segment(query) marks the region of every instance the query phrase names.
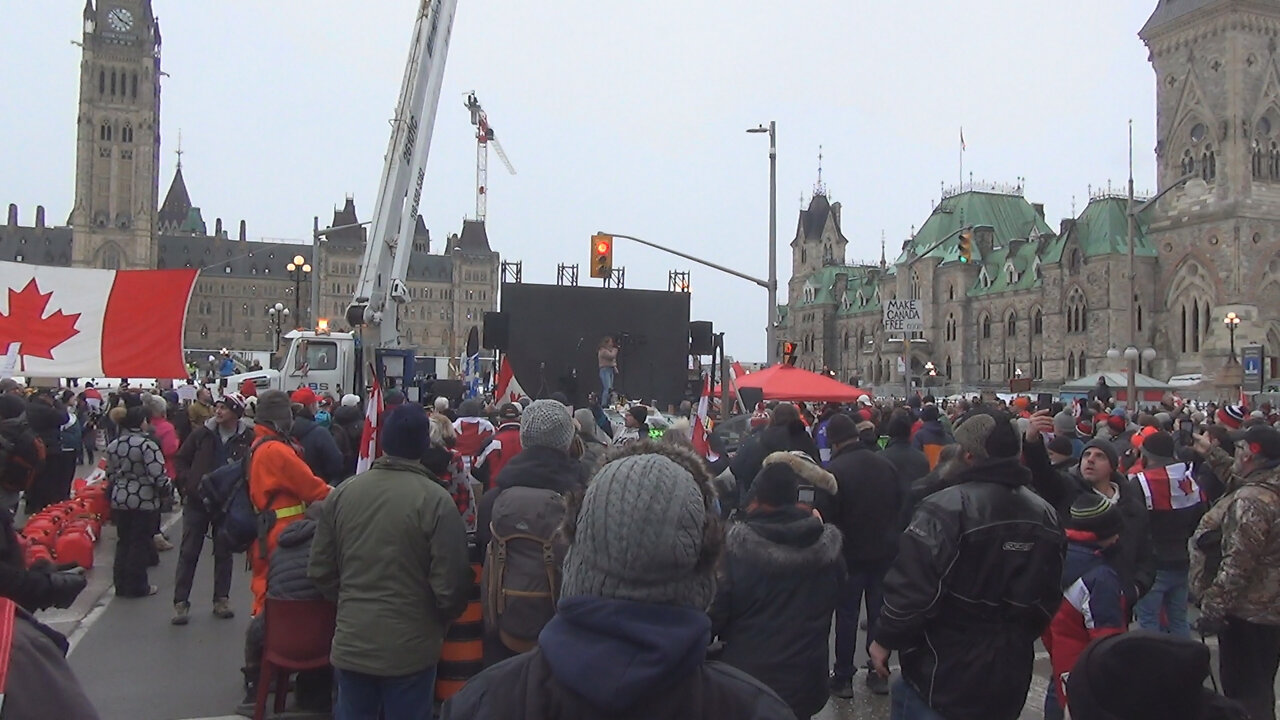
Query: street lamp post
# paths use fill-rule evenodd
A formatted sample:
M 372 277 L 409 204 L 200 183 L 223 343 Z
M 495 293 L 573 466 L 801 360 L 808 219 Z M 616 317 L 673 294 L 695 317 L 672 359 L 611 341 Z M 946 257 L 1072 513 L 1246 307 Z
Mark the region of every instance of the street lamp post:
M 770 142 L 769 156 L 770 160 L 770 198 L 768 251 L 769 255 L 768 270 L 768 308 L 766 334 L 767 351 L 766 356 L 770 365 L 776 364 L 778 360 L 777 355 L 776 328 L 777 322 L 777 263 L 776 242 L 777 220 L 776 141 L 776 121 L 770 121 L 768 128 L 762 125 L 747 130 L 748 133 L 768 133 Z
M 295 303 L 294 311 L 295 321 L 301 321 L 300 306 L 300 286 L 304 275 L 309 275 L 312 271 L 312 266 L 306 262 L 302 255 L 295 255 L 290 263 L 287 264 L 286 268 L 291 274 L 295 283 L 295 291 L 294 295 Z
M 274 329 L 275 337 L 274 354 L 278 355 L 280 350 L 280 341 L 284 322 L 289 318 L 290 310 L 279 302 L 274 303 L 276 304 L 267 307 L 267 313 L 269 325 Z
M 1223 321 L 1227 328 L 1229 333 L 1230 343 L 1230 351 L 1229 362 L 1236 362 L 1235 333 L 1241 321 L 1240 317 L 1234 312 L 1228 312 Z

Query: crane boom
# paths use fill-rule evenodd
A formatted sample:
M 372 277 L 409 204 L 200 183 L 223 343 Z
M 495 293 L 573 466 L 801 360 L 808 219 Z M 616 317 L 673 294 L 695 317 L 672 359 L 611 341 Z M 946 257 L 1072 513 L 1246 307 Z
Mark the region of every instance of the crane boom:
M 399 306 L 408 300 L 408 292 L 404 280 L 408 266 L 434 123 L 438 105 L 457 0 L 421 0 L 392 129 L 368 239 L 353 300 L 346 310 L 347 323 L 353 327 L 371 325 L 379 329 L 378 346 L 385 348 L 402 347 L 402 336 L 399 330 Z

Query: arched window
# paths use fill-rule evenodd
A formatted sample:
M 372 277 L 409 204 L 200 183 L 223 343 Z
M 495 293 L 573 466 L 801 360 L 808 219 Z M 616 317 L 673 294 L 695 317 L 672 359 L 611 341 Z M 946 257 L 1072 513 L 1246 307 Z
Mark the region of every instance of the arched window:
M 948 300 L 954 300 L 955 294 L 954 289 L 954 285 L 948 285 Z
M 1067 333 L 1082 333 L 1087 331 L 1087 304 L 1083 293 L 1079 288 L 1075 288 L 1069 295 L 1066 307 Z
M 1067 374 L 1069 379 L 1075 379 L 1078 375 L 1077 370 L 1076 357 L 1074 353 L 1070 353 L 1067 362 Z
M 99 82 L 98 87 L 99 91 L 99 95 L 105 95 L 106 89 L 106 76 L 105 69 L 100 69 L 99 76 Z
M 850 338 L 847 330 L 843 334 L 843 350 L 848 351 L 849 349 L 849 342 Z
M 1216 176 L 1216 156 L 1212 144 L 1207 144 L 1202 154 L 1202 178 L 1207 182 L 1213 181 Z
M 1016 337 L 1017 324 L 1016 319 L 1016 314 L 1011 310 L 1006 321 L 1006 336 L 1010 338 Z
M 1193 321 L 1191 325 L 1191 352 L 1200 352 L 1201 338 L 1200 325 L 1198 321 L 1200 314 L 1200 301 L 1197 299 L 1193 301 Z
M 945 369 L 945 376 L 950 378 L 952 374 L 952 360 L 950 356 L 946 356 L 944 367 Z
M 1140 304 L 1136 308 L 1136 323 L 1138 332 L 1143 330 L 1143 310 Z
M 136 99 L 138 95 L 138 76 L 136 72 L 133 72 L 131 78 L 131 95 L 132 99 Z
M 991 339 L 991 331 L 992 329 L 990 316 L 984 313 L 981 318 L 980 322 L 982 338 L 985 339 Z
M 1088 371 L 1086 368 L 1086 357 L 1083 351 L 1078 357 L 1077 366 L 1078 371 L 1081 376 L 1085 375 Z
M 914 271 L 912 271 L 910 281 L 910 299 L 919 299 L 921 296 L 921 285 L 919 275 Z
M 1082 254 L 1078 248 L 1075 248 L 1071 250 L 1069 268 L 1070 274 L 1077 274 L 1081 270 L 1083 262 Z
M 120 255 L 118 250 L 113 247 L 108 247 L 103 250 L 102 261 L 102 265 L 103 269 L 120 269 Z
M 1038 306 L 1033 312 L 1032 320 L 1033 334 L 1037 336 L 1043 335 L 1043 312 Z
M 807 262 L 807 254 L 806 249 L 802 247 L 801 250 L 801 263 L 803 264 Z

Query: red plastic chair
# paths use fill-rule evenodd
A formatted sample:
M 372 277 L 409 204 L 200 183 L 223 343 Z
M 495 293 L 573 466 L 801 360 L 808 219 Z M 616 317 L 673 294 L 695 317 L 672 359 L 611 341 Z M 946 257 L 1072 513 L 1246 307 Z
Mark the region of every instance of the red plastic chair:
M 264 611 L 264 642 L 254 715 L 254 720 L 263 720 L 270 686 L 274 679 L 275 696 L 274 713 L 285 711 L 290 674 L 327 667 L 336 623 L 336 604 L 322 600 L 287 600 L 267 598 Z

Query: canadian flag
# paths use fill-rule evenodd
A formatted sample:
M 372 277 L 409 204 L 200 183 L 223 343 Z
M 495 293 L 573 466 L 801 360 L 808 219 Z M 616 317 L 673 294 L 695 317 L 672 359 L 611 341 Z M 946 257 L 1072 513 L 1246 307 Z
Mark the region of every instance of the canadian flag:
M 1147 469 L 1135 476 L 1139 482 L 1145 497 L 1147 509 L 1153 511 L 1167 511 L 1188 508 L 1205 501 L 1205 496 L 1192 475 L 1189 464 L 1179 463 L 1160 468 Z
M 712 390 L 711 380 L 709 374 L 704 377 L 702 396 L 699 401 L 697 412 L 693 419 L 692 426 L 692 436 L 691 441 L 696 451 L 712 462 L 718 461 L 719 456 L 711 450 L 708 437 L 707 422 Z
M 516 403 L 523 397 L 527 395 L 516 379 L 506 356 L 504 355 L 501 360 L 494 390 L 495 404 L 499 406 L 505 403 Z
M 364 472 L 370 469 L 374 460 L 382 454 L 379 437 L 379 424 L 385 410 L 383 394 L 374 369 L 370 366 L 370 375 L 373 379 L 373 383 L 366 409 L 366 415 L 362 429 L 356 469 L 356 474 Z
M 7 290 L 0 299 L 0 351 L 16 355 L 20 372 L 30 376 L 61 377 L 135 377 L 180 378 L 187 376 L 183 356 L 183 329 L 187 306 L 198 271 L 193 269 L 117 271 L 43 266 L 0 261 L 0 281 Z

